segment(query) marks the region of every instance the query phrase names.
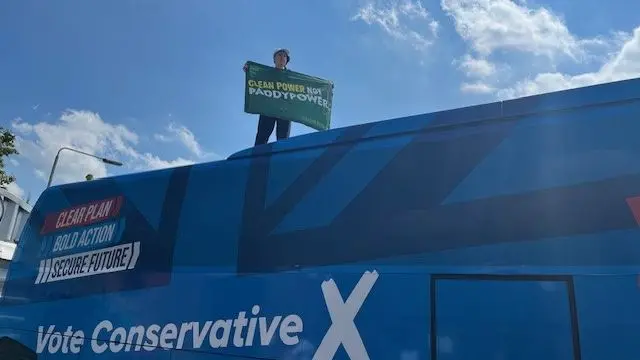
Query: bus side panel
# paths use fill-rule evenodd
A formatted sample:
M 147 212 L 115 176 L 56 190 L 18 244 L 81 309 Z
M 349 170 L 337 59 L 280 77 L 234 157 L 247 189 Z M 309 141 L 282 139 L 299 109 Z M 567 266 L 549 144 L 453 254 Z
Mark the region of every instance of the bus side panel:
M 582 359 L 587 360 L 610 359 L 636 359 L 640 357 L 640 350 L 638 338 L 640 331 L 640 312 L 638 308 L 640 301 L 640 285 L 638 272 L 631 274 L 611 274 L 607 276 L 575 276 L 576 296 L 580 328 L 580 336 L 583 354 Z
M 529 358 L 535 354 L 552 359 L 608 359 L 610 353 L 624 359 L 638 353 L 633 336 L 639 325 L 632 307 L 638 302 L 633 276 L 583 276 L 575 278 L 575 301 L 579 321 L 581 357 L 575 357 L 574 325 L 572 318 L 569 276 L 539 276 L 521 277 L 509 275 L 487 276 L 442 274 L 429 277 L 416 271 L 412 274 L 399 269 L 383 268 L 370 293 L 359 306 L 354 321 L 370 358 L 396 358 L 431 359 L 431 344 L 436 344 L 436 359 L 468 359 L 470 354 L 484 355 L 488 358 Z M 253 346 L 233 347 L 233 332 L 225 348 L 211 349 L 206 338 L 202 347 L 194 350 L 207 352 L 211 354 L 196 354 L 191 351 L 193 336 L 188 334 L 181 349 L 148 351 L 126 351 L 118 343 L 100 355 L 106 359 L 195 359 L 262 356 L 269 358 L 289 358 L 295 354 L 303 358 L 314 353 L 333 323 L 323 298 L 322 282 L 333 278 L 344 301 L 351 297 L 362 274 L 353 267 L 350 274 L 342 267 L 319 272 L 283 273 L 276 276 L 247 277 L 242 280 L 228 278 L 211 281 L 193 274 L 175 277 L 170 288 L 158 288 L 126 293 L 113 293 L 99 299 L 87 298 L 81 301 L 47 303 L 47 319 L 36 323 L 46 328 L 55 324 L 55 331 L 63 333 L 69 325 L 90 337 L 99 322 L 108 319 L 116 326 L 126 330 L 139 325 L 174 323 L 179 327 L 182 322 L 211 320 L 236 317 L 238 311 L 248 311 L 256 304 L 260 305 L 259 316 L 264 316 L 268 325 L 275 315 L 298 314 L 304 322 L 304 328 L 295 346 L 282 346 L 277 330 L 269 347 L 260 346 L 259 329 Z M 39 354 L 39 359 L 78 358 L 92 358 L 95 354 L 91 340 L 86 339 L 79 354 L 63 354 L 57 344 L 46 342 L 44 350 Z M 36 332 L 8 331 L 22 343 L 35 350 L 37 346 Z M 102 330 L 97 346 L 103 345 L 115 333 Z M 349 359 L 342 346 L 335 351 L 335 359 Z M 71 317 L 71 308 L 83 318 Z M 145 309 L 151 300 L 154 309 Z M 431 314 L 435 314 L 433 327 Z
M 263 204 L 269 178 L 280 175 L 269 171 L 270 163 L 287 162 L 294 155 L 282 154 L 269 158 L 252 158 L 247 187 L 238 266 L 240 272 L 265 272 L 352 262 L 364 262 L 400 256 L 507 243 L 520 244 L 535 240 L 593 235 L 605 232 L 639 229 L 627 202 L 640 194 L 640 144 L 635 135 L 639 130 L 640 103 L 627 103 L 597 108 L 587 108 L 561 113 L 532 116 L 518 121 L 399 136 L 367 142 L 356 141 L 326 148 L 269 207 Z M 362 128 L 350 135 L 356 139 L 367 133 Z M 618 259 L 608 258 L 609 264 L 617 264 Z

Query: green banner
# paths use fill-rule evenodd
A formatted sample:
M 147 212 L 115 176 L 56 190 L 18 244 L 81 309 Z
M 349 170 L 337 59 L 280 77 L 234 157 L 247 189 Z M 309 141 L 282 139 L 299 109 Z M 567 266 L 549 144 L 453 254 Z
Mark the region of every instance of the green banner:
M 253 62 L 247 62 L 248 68 L 246 72 L 244 112 L 248 113 L 260 114 L 303 124 L 317 130 L 326 130 L 330 128 L 333 91 L 333 85 L 330 81 L 287 70 L 281 70 Z

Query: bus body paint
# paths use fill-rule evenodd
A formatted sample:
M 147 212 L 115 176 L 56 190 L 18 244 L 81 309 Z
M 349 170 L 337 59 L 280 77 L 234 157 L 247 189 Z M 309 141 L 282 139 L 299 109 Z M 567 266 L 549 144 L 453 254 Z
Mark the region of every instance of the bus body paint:
M 640 358 L 640 321 L 638 279 L 640 272 L 640 161 L 640 122 L 640 80 L 631 80 L 532 97 L 331 130 L 241 151 L 226 160 L 53 187 L 41 194 L 23 231 L 5 282 L 0 307 L 0 356 L 31 359 L 139 358 L 165 360 L 241 359 L 504 359 L 602 360 Z

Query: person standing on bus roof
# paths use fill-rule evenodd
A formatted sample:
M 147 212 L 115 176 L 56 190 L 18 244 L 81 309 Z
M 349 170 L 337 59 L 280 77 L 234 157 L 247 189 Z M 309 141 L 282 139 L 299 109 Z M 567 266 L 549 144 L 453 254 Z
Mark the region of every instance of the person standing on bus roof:
M 277 126 L 276 133 L 277 140 L 287 139 L 290 135 L 291 121 L 268 116 L 260 114 L 255 141 L 255 146 L 265 144 L 267 143 L 275 127 Z M 287 71 L 287 66 L 290 60 L 290 55 L 289 50 L 282 48 L 276 50 L 273 54 L 274 67 L 282 71 Z M 246 63 L 243 68 L 245 72 L 249 69 Z

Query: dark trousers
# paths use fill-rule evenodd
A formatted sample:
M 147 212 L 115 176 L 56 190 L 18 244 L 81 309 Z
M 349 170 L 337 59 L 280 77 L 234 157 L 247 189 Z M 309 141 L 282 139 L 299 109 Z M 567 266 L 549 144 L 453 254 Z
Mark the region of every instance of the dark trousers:
M 259 122 L 255 142 L 255 146 L 267 143 L 271 134 L 276 126 L 277 124 L 276 133 L 277 140 L 285 139 L 289 138 L 291 126 L 291 122 L 287 120 L 280 119 L 262 115 L 259 115 Z

